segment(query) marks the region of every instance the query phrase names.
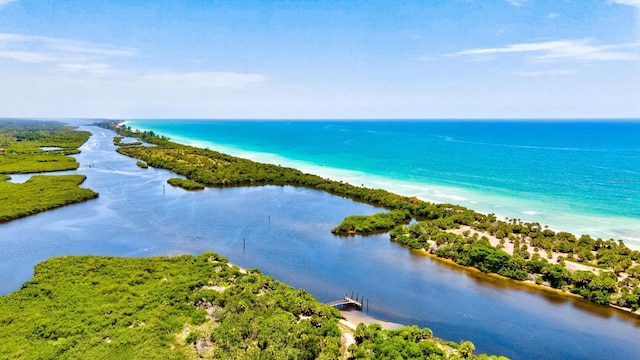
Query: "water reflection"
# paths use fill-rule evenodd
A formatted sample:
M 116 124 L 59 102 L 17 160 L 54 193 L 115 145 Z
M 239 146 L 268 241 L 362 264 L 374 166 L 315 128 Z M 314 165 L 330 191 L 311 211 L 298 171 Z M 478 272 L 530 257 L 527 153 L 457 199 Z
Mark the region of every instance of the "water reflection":
M 632 322 L 636 327 L 640 327 L 640 316 L 623 310 L 619 310 L 609 306 L 599 305 L 585 299 L 565 293 L 554 290 L 491 275 L 483 273 L 476 269 L 461 266 L 446 260 L 435 257 L 429 257 L 436 263 L 453 271 L 464 273 L 469 278 L 476 282 L 481 286 L 489 287 L 495 289 L 492 291 L 511 290 L 516 290 L 525 291 L 536 294 L 545 298 L 549 305 L 560 307 L 569 304 L 577 309 L 587 312 L 591 315 L 599 316 L 604 319 L 616 317 Z M 417 257 L 425 257 L 426 255 L 419 251 L 409 250 Z

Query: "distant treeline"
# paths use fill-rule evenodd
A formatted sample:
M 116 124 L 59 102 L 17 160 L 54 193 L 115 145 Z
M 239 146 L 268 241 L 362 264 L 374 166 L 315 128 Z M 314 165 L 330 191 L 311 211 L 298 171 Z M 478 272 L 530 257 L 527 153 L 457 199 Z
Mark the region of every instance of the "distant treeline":
M 385 190 L 354 186 L 350 184 L 304 173 L 295 169 L 238 158 L 211 150 L 182 145 L 149 131 L 139 132 L 107 122 L 99 125 L 115 130 L 122 136 L 136 137 L 158 146 L 150 147 L 120 147 L 117 152 L 143 160 L 151 166 L 170 170 L 200 184 L 211 186 L 236 186 L 287 185 L 308 187 L 388 209 L 390 213 L 348 217 L 332 231 L 339 234 L 364 233 L 393 228 L 391 238 L 402 244 L 417 249 L 425 249 L 437 256 L 450 259 L 463 266 L 471 266 L 488 273 L 494 273 L 517 280 L 532 280 L 539 284 L 569 291 L 600 304 L 612 304 L 634 311 L 640 307 L 640 252 L 631 250 L 621 241 L 594 239 L 588 235 L 576 236 L 566 232 L 555 232 L 537 223 L 526 223 L 518 219 L 500 220 L 493 214 L 485 215 L 458 205 L 448 204 L 436 204 L 392 193 Z M 457 234 L 450 231 L 465 226 L 500 239 L 502 244 L 494 248 L 485 236 Z M 568 271 L 564 261 L 573 261 L 601 269 L 597 271 Z M 499 248 L 507 241 L 514 244 L 514 254 L 509 254 Z M 552 253 L 563 254 L 558 264 L 552 264 L 544 257 L 551 258 Z M 408 227 L 401 224 L 412 216 L 421 221 Z

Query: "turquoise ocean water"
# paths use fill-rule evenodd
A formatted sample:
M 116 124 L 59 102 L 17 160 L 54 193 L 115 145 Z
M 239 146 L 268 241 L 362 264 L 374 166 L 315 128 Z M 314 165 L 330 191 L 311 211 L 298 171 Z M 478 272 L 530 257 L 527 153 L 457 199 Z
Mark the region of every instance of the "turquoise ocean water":
M 289 121 L 151 120 L 128 120 L 126 124 L 135 129 L 150 130 L 182 143 L 200 146 L 259 161 L 295 167 L 308 172 L 358 185 L 383 188 L 397 193 L 415 196 L 431 201 L 455 203 L 486 213 L 495 212 L 498 216 L 539 222 L 557 231 L 570 231 L 577 234 L 586 233 L 606 239 L 623 239 L 629 245 L 640 248 L 640 130 L 640 121 L 364 121 Z

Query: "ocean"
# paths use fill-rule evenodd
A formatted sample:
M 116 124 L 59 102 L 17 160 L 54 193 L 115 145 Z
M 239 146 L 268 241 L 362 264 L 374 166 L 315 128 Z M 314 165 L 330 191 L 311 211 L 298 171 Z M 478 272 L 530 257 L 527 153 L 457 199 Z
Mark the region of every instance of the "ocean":
M 390 120 L 382 121 L 342 120 L 302 121 L 195 120 L 177 119 L 131 119 L 126 122 L 132 129 L 151 130 L 181 143 L 203 147 L 254 160 L 294 167 L 304 171 L 357 185 L 380 188 L 430 201 L 454 203 L 485 213 L 494 213 L 499 216 L 537 222 L 557 231 L 568 231 L 577 235 L 586 234 L 605 239 L 621 239 L 631 246 L 640 249 L 640 121 L 491 121 L 487 120 L 423 121 Z

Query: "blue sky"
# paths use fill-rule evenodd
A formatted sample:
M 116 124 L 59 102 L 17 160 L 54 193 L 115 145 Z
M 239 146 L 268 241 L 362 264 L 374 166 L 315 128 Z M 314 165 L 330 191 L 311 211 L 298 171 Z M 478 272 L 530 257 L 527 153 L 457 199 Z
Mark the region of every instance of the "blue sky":
M 640 118 L 640 0 L 502 0 L 360 1 L 106 1 L 0 0 L 0 117 L 189 118 L 618 118 Z

